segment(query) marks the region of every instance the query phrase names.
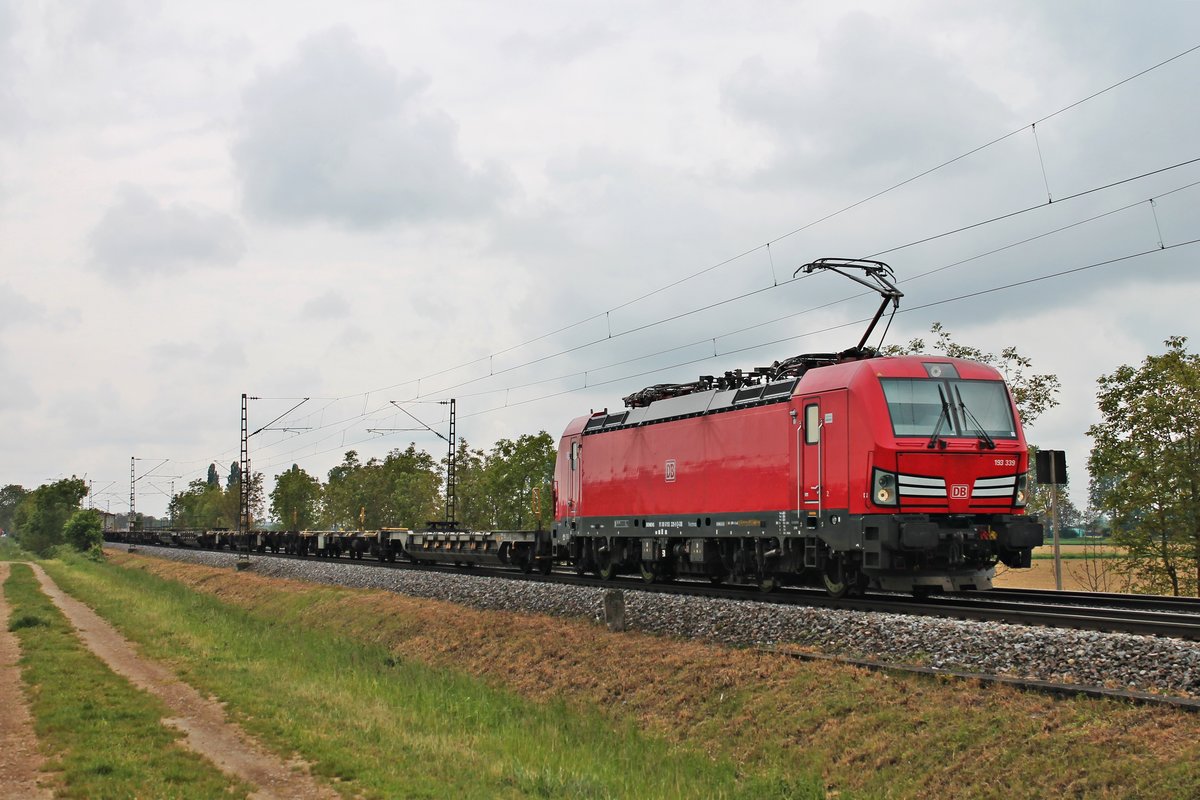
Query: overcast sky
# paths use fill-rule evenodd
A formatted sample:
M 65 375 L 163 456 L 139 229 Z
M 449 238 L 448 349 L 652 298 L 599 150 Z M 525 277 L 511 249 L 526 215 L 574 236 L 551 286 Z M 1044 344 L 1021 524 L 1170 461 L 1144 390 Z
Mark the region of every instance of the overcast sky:
M 389 401 L 458 399 L 459 433 L 476 447 L 544 429 L 557 437 L 569 420 L 644 386 L 854 345 L 878 301 L 832 273 L 792 282 L 795 268 L 818 257 L 886 255 L 906 295 L 888 340 L 904 342 L 941 320 L 959 341 L 996 352 L 1011 344 L 1062 381 L 1061 404 L 1027 431 L 1034 444 L 1067 451 L 1075 500 L 1083 505 L 1097 377 L 1163 349 L 1162 339 L 1180 333 L 1200 348 L 1199 244 L 1200 170 L 1200 134 L 1200 49 L 1056 115 L 1057 111 L 1200 44 L 1200 5 L 1193 2 L 768 2 L 708 3 L 88 2 L 0 1 L 0 482 L 30 486 L 73 474 L 93 479 L 100 508 L 127 510 L 130 456 L 167 462 L 138 485 L 138 511 L 163 513 L 169 490 L 238 458 L 240 394 L 249 392 L 252 430 L 311 396 L 293 415 L 250 440 L 253 465 L 270 479 L 295 463 L 322 477 L 351 448 L 367 459 L 412 441 L 442 456 L 443 444 L 428 432 L 369 433 L 367 429 L 414 427 Z M 942 300 L 1128 256 L 1133 258 L 955 302 Z M 1023 209 L 1026 213 L 900 250 L 892 248 Z M 422 403 L 405 407 L 444 432 L 445 407 Z M 1073 195 L 1167 167 L 1176 168 L 1077 197 Z M 922 173 L 997 139 L 995 143 L 922 177 Z

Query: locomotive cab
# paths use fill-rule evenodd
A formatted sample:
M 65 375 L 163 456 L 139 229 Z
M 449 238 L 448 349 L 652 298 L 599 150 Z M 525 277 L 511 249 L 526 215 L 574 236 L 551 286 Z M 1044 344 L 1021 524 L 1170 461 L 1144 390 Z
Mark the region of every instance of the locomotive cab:
M 846 394 L 860 405 L 850 418 L 861 422 L 862 428 L 827 446 L 826 467 L 831 473 L 840 469 L 835 454 L 847 452 L 848 483 L 846 495 L 839 497 L 836 484 L 826 485 L 825 500 L 839 512 L 844 499 L 846 513 L 820 513 L 818 529 L 832 552 L 828 582 L 835 594 L 839 583 L 865 581 L 880 589 L 920 592 L 988 589 L 997 560 L 1013 567 L 1029 567 L 1031 548 L 1042 543 L 1042 526 L 1024 515 L 1027 493 L 1028 453 L 1009 390 L 996 370 L 977 362 L 925 356 L 871 359 L 856 364 L 855 374 L 848 377 Z

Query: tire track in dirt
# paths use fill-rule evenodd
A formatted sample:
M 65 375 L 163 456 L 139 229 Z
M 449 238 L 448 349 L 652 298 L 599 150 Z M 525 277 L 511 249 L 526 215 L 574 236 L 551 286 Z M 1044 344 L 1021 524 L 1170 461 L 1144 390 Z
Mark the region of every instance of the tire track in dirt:
M 53 794 L 44 786 L 53 780 L 41 771 L 44 760 L 38 749 L 38 744 L 28 704 L 21 688 L 19 666 L 20 648 L 17 636 L 9 631 L 10 609 L 0 589 L 0 798 L 16 800 L 49 800 Z M 0 562 L 0 586 L 9 576 L 9 563 Z
M 139 656 L 130 642 L 86 605 L 65 594 L 39 566 L 33 565 L 42 589 L 75 627 L 82 641 L 116 673 L 128 679 L 136 686 L 160 698 L 177 716 L 162 721 L 184 732 L 186 746 L 213 762 L 218 768 L 257 787 L 251 797 L 261 800 L 282 800 L 335 799 L 340 796 L 330 788 L 317 783 L 299 760 L 286 762 L 266 749 L 233 722 L 229 721 L 219 703 L 202 695 L 164 666 Z

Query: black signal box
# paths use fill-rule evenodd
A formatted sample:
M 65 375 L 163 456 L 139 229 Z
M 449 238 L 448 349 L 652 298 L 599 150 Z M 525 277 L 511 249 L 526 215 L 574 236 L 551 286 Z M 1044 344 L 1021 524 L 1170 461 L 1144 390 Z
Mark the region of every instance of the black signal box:
M 1066 484 L 1068 479 L 1065 455 L 1065 451 L 1053 450 L 1039 450 L 1036 454 L 1036 478 L 1038 484 Z

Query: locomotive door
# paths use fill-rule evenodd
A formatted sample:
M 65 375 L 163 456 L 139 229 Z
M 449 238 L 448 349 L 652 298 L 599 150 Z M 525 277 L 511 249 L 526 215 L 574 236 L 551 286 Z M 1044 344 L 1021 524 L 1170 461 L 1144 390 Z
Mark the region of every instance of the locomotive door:
M 580 513 L 581 496 L 582 492 L 582 444 L 579 436 L 571 438 L 569 456 L 569 471 L 566 490 L 566 497 L 567 513 L 571 529 L 575 530 L 577 518 Z
M 800 398 L 801 415 L 797 433 L 797 510 L 803 525 L 809 528 L 817 528 L 821 510 L 822 452 L 821 435 L 822 431 L 821 400 L 818 396 Z
M 847 501 L 847 399 L 844 390 L 821 395 L 799 398 L 801 409 L 801 426 L 797 432 L 799 457 L 797 472 L 797 507 L 806 528 L 820 527 L 827 511 L 834 509 L 845 509 Z

